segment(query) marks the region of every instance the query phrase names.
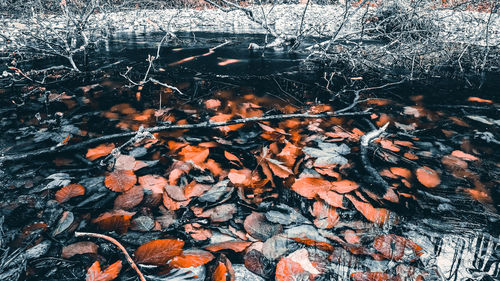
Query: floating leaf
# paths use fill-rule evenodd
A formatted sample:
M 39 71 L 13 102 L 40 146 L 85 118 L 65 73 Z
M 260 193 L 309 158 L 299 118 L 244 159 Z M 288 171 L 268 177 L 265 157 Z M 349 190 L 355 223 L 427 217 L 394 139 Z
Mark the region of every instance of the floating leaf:
M 122 262 L 118 261 L 114 263 L 108 267 L 103 271 L 101 271 L 100 265 L 99 261 L 96 261 L 88 270 L 86 276 L 86 281 L 108 281 L 112 280 L 116 278 L 120 272 L 122 267 Z
M 56 201 L 60 203 L 68 202 L 71 198 L 84 195 L 85 193 L 85 189 L 82 185 L 78 184 L 72 184 L 65 186 L 56 192 L 55 197 Z
M 432 188 L 438 186 L 441 182 L 441 180 L 439 174 L 434 170 L 428 167 L 424 166 L 419 168 L 416 171 L 416 175 L 419 182 L 423 185 L 429 188 Z
M 170 266 L 176 268 L 180 268 L 197 267 L 205 264 L 213 260 L 214 256 L 209 252 L 201 250 L 194 249 L 188 250 L 183 251 L 181 255 L 174 257 L 169 263 Z
M 115 147 L 114 143 L 109 143 L 111 144 L 102 144 L 94 148 L 88 149 L 86 156 L 86 158 L 90 160 L 91 161 L 93 161 L 101 157 L 109 155 L 113 150 Z
M 168 261 L 182 253 L 182 249 L 184 245 L 184 241 L 179 240 L 175 239 L 157 239 L 146 243 L 138 247 L 134 254 L 135 258 L 138 263 L 144 264 L 161 265 L 165 265 Z
M 381 208 L 377 208 L 373 207 L 370 203 L 363 202 L 358 200 L 353 196 L 349 194 L 348 194 L 346 195 L 345 195 L 353 204 L 358 211 L 367 219 L 372 222 L 378 224 L 383 224 L 389 217 L 389 211 L 385 209 Z
M 129 170 L 116 170 L 111 173 L 107 176 L 106 177 L 104 182 L 106 187 L 116 192 L 124 192 L 129 190 L 136 184 L 137 180 L 137 179 L 133 171 Z
M 475 156 L 470 154 L 469 154 L 459 150 L 456 150 L 452 152 L 451 155 L 466 161 L 476 161 L 480 159 Z
M 291 188 L 296 192 L 301 195 L 309 199 L 313 198 L 320 192 L 325 192 L 329 190 L 331 186 L 330 182 L 326 180 L 318 178 L 306 177 L 297 179 Z

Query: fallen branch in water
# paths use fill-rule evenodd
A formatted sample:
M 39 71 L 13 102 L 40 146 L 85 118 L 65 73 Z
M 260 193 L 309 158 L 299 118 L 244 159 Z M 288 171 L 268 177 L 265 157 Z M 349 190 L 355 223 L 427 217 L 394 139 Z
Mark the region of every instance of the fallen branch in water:
M 147 281 L 136 264 L 130 256 L 124 246 L 115 239 L 109 236 L 101 234 L 84 232 L 75 232 L 75 237 L 79 237 L 86 236 L 94 237 L 104 239 L 114 244 L 115 245 L 122 251 L 130 265 L 137 273 L 138 276 L 141 281 Z
M 361 160 L 363 164 L 365 170 L 368 172 L 372 182 L 372 185 L 376 187 L 376 189 L 371 191 L 377 191 L 375 192 L 381 191 L 381 195 L 385 194 L 388 188 L 387 182 L 383 179 L 375 168 L 371 164 L 368 158 L 368 148 L 371 141 L 379 137 L 383 133 L 384 133 L 390 123 L 388 121 L 385 125 L 378 129 L 371 131 L 365 135 L 361 136 L 360 148 L 361 152 Z
M 158 126 L 144 129 L 144 132 L 155 133 L 183 129 L 191 129 L 212 128 L 238 124 L 276 120 L 282 120 L 296 118 L 320 118 L 335 117 L 358 116 L 363 116 L 370 115 L 370 113 L 366 111 L 361 112 L 342 112 L 344 113 L 327 112 L 316 114 L 303 113 L 293 114 L 283 114 L 258 117 L 244 118 L 220 122 L 206 122 L 194 124 L 170 125 Z M 38 157 L 61 153 L 76 151 L 86 149 L 95 145 L 124 138 L 130 138 L 136 135 L 137 132 L 134 131 L 128 132 L 102 136 L 71 145 L 61 146 L 54 146 L 25 153 L 4 155 L 5 156 L 0 156 L 0 163 L 12 161 L 21 161 Z

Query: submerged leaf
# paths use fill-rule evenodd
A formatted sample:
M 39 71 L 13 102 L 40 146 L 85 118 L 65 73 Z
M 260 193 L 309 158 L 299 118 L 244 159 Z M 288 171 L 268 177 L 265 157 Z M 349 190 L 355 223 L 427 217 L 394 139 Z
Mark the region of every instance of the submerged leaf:
M 146 243 L 138 247 L 134 254 L 135 258 L 138 263 L 144 264 L 161 265 L 165 265 L 168 261 L 182 253 L 182 249 L 184 245 L 183 241 L 175 239 L 158 239 Z

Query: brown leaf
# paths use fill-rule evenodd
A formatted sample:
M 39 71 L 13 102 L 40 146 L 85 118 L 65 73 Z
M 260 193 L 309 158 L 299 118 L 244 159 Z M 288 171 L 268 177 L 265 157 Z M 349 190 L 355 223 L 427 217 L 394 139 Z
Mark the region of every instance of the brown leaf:
M 203 213 L 198 214 L 199 217 L 204 217 L 209 218 L 213 222 L 224 222 L 229 220 L 233 218 L 233 215 L 237 212 L 236 205 L 234 204 L 223 204 L 207 210 L 202 212 Z
M 88 269 L 86 277 L 86 281 L 110 281 L 116 278 L 120 272 L 122 267 L 122 262 L 120 261 L 115 262 L 103 271 L 101 272 L 100 264 L 99 261 L 97 261 Z
M 256 212 L 253 212 L 249 215 L 248 215 L 244 221 L 244 228 L 251 236 L 260 240 L 264 241 L 277 234 L 281 232 L 282 228 L 280 224 L 273 224 L 267 220 L 264 214 Z
M 326 180 L 318 178 L 306 177 L 297 179 L 291 188 L 296 192 L 301 195 L 309 199 L 313 198 L 320 192 L 324 192 L 329 190 L 331 186 L 330 182 Z
M 137 180 L 137 179 L 133 171 L 129 170 L 116 170 L 109 174 L 105 179 L 105 186 L 112 190 L 116 192 L 124 192 L 130 189 L 136 184 Z
M 237 185 L 246 186 L 250 186 L 252 183 L 252 171 L 248 169 L 244 168 L 246 169 L 239 170 L 231 169 L 228 175 L 228 177 L 233 184 Z
M 180 268 L 197 267 L 205 264 L 213 260 L 214 256 L 209 252 L 201 250 L 193 249 L 195 250 L 186 250 L 180 255 L 173 258 L 169 263 L 170 266 L 176 268 Z
M 424 166 L 419 168 L 416 171 L 416 175 L 419 182 L 423 185 L 429 188 L 432 188 L 438 186 L 441 182 L 441 180 L 439 174 L 434 170 L 428 167 Z
M 88 241 L 83 241 L 81 242 L 77 242 L 63 247 L 61 256 L 66 259 L 68 259 L 78 254 L 97 254 L 98 247 L 95 243 Z
M 93 161 L 101 157 L 109 155 L 115 147 L 114 143 L 109 143 L 111 144 L 102 144 L 94 148 L 88 149 L 88 151 L 85 157 L 91 161 Z
M 114 202 L 114 209 L 131 209 L 138 205 L 142 202 L 144 195 L 143 187 L 141 186 L 134 186 L 129 190 L 117 196 Z
M 60 203 L 68 202 L 71 198 L 84 195 L 85 193 L 85 189 L 82 185 L 78 184 L 72 184 L 65 186 L 56 192 L 55 197 L 56 201 Z
M 157 239 L 146 243 L 138 247 L 134 254 L 135 260 L 139 263 L 144 264 L 161 265 L 165 265 L 168 261 L 182 253 L 182 249 L 184 245 L 184 241 L 179 240 L 175 239 Z
M 144 188 L 152 191 L 153 194 L 163 194 L 164 188 L 168 183 L 168 181 L 164 178 L 160 176 L 156 175 L 144 175 L 146 176 L 139 177 L 139 184 Z

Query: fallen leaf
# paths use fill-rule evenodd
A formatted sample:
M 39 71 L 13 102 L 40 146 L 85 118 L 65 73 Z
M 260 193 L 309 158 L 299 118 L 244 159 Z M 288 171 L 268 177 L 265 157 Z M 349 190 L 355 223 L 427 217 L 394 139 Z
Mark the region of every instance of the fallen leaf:
M 136 176 L 133 171 L 129 170 L 117 170 L 107 175 L 104 182 L 106 187 L 116 192 L 124 192 L 131 189 L 135 185 L 137 181 Z
M 370 203 L 363 202 L 356 199 L 353 195 L 348 194 L 344 195 L 350 200 L 358 211 L 368 220 L 374 223 L 381 225 L 385 223 L 385 222 L 389 217 L 389 211 L 385 209 L 381 208 L 377 208 L 373 207 Z
M 397 276 L 393 276 L 383 272 L 353 272 L 355 273 L 351 273 L 350 277 L 352 281 L 400 281 L 401 279 Z
M 210 149 L 201 147 L 188 145 L 181 149 L 182 150 L 178 153 L 181 157 L 182 155 L 181 160 L 186 162 L 187 161 L 192 161 L 194 164 L 199 165 L 203 163 L 207 158 L 209 154 L 209 150 Z
M 228 175 L 228 177 L 233 184 L 237 185 L 246 186 L 250 186 L 252 183 L 252 171 L 248 169 L 245 168 L 241 170 L 231 169 Z
M 212 109 L 214 110 L 221 106 L 221 104 L 220 100 L 214 99 L 210 99 L 205 101 L 205 107 L 208 109 Z
M 325 192 L 329 190 L 331 186 L 330 182 L 326 180 L 318 178 L 305 177 L 303 178 L 297 179 L 294 183 L 291 188 L 300 195 L 310 199 L 314 198 L 317 194 L 321 192 Z
M 331 182 L 331 190 L 341 194 L 348 193 L 358 188 L 359 186 L 356 182 L 348 180 L 339 180 L 341 181 L 337 181 Z
M 211 251 L 211 252 L 215 252 L 228 249 L 233 251 L 236 252 L 241 252 L 245 250 L 246 248 L 252 244 L 252 242 L 246 241 L 236 240 L 232 240 L 234 241 L 229 241 L 213 244 L 211 244 L 207 246 L 205 246 L 205 249 Z
M 470 97 L 466 100 L 473 102 L 486 103 L 493 103 L 493 101 L 491 100 L 484 99 L 477 97 Z
M 86 156 L 86 158 L 90 160 L 91 161 L 93 161 L 101 157 L 109 155 L 115 147 L 114 143 L 109 143 L 111 144 L 102 144 L 94 148 L 88 149 Z
M 415 260 L 421 253 L 419 252 L 423 249 L 419 245 L 401 236 L 396 235 L 392 234 L 387 234 L 385 235 L 381 235 L 376 237 L 374 241 L 374 248 L 382 254 L 385 258 L 397 261 L 401 260 L 405 257 L 410 262 Z
M 135 259 L 138 263 L 144 264 L 161 265 L 165 265 L 168 261 L 182 253 L 182 249 L 184 245 L 184 241 L 179 240 L 175 239 L 156 239 L 148 242 L 138 247 L 134 253 Z
M 432 188 L 438 186 L 441 182 L 441 180 L 439 174 L 434 170 L 428 167 L 424 166 L 419 168 L 416 171 L 416 175 L 419 182 L 423 185 L 429 188 Z
M 253 212 L 245 218 L 244 223 L 244 228 L 248 234 L 257 239 L 264 241 L 277 234 L 281 232 L 282 228 L 280 224 L 275 224 L 268 221 L 263 213 Z
M 112 264 L 103 271 L 101 271 L 100 265 L 99 261 L 94 262 L 90 268 L 88 270 L 86 276 L 86 281 L 108 281 L 112 280 L 116 278 L 120 272 L 122 267 L 122 263 L 121 260 Z
M 320 201 L 316 201 L 313 205 L 311 213 L 315 218 L 314 223 L 316 227 L 324 229 L 329 229 L 334 227 L 339 221 L 339 216 L 337 213 L 335 208 L 328 205 Z
M 68 259 L 78 254 L 97 254 L 98 248 L 97 244 L 94 243 L 89 241 L 84 241 L 80 242 L 77 242 L 63 247 L 61 255 L 63 258 Z
M 78 184 L 72 184 L 65 186 L 56 192 L 55 197 L 56 201 L 60 203 L 68 202 L 71 198 L 84 195 L 85 193 L 85 189 L 82 185 Z
M 129 190 L 117 196 L 114 202 L 114 209 L 131 209 L 140 204 L 142 201 L 144 197 L 144 193 L 143 188 L 142 186 L 134 186 Z
M 121 210 L 114 210 L 114 211 L 103 213 L 91 222 L 98 224 L 99 228 L 106 231 L 115 231 L 118 233 L 123 233 L 127 232 L 128 228 L 130 225 L 130 220 L 133 215 L 135 215 L 135 212 L 129 212 Z
M 466 161 L 476 161 L 480 159 L 475 156 L 470 154 L 469 154 L 459 150 L 456 150 L 452 152 L 451 155 Z
M 242 61 L 238 59 L 226 59 L 218 63 L 219 66 L 224 66 L 235 63 Z
M 390 170 L 393 174 L 406 179 L 408 180 L 411 178 L 412 174 L 410 170 L 405 168 L 397 167 L 391 167 Z
M 182 252 L 182 254 L 175 257 L 170 260 L 169 265 L 175 268 L 180 268 L 197 267 L 205 264 L 213 260 L 214 256 L 209 252 L 195 249 L 187 250 Z

